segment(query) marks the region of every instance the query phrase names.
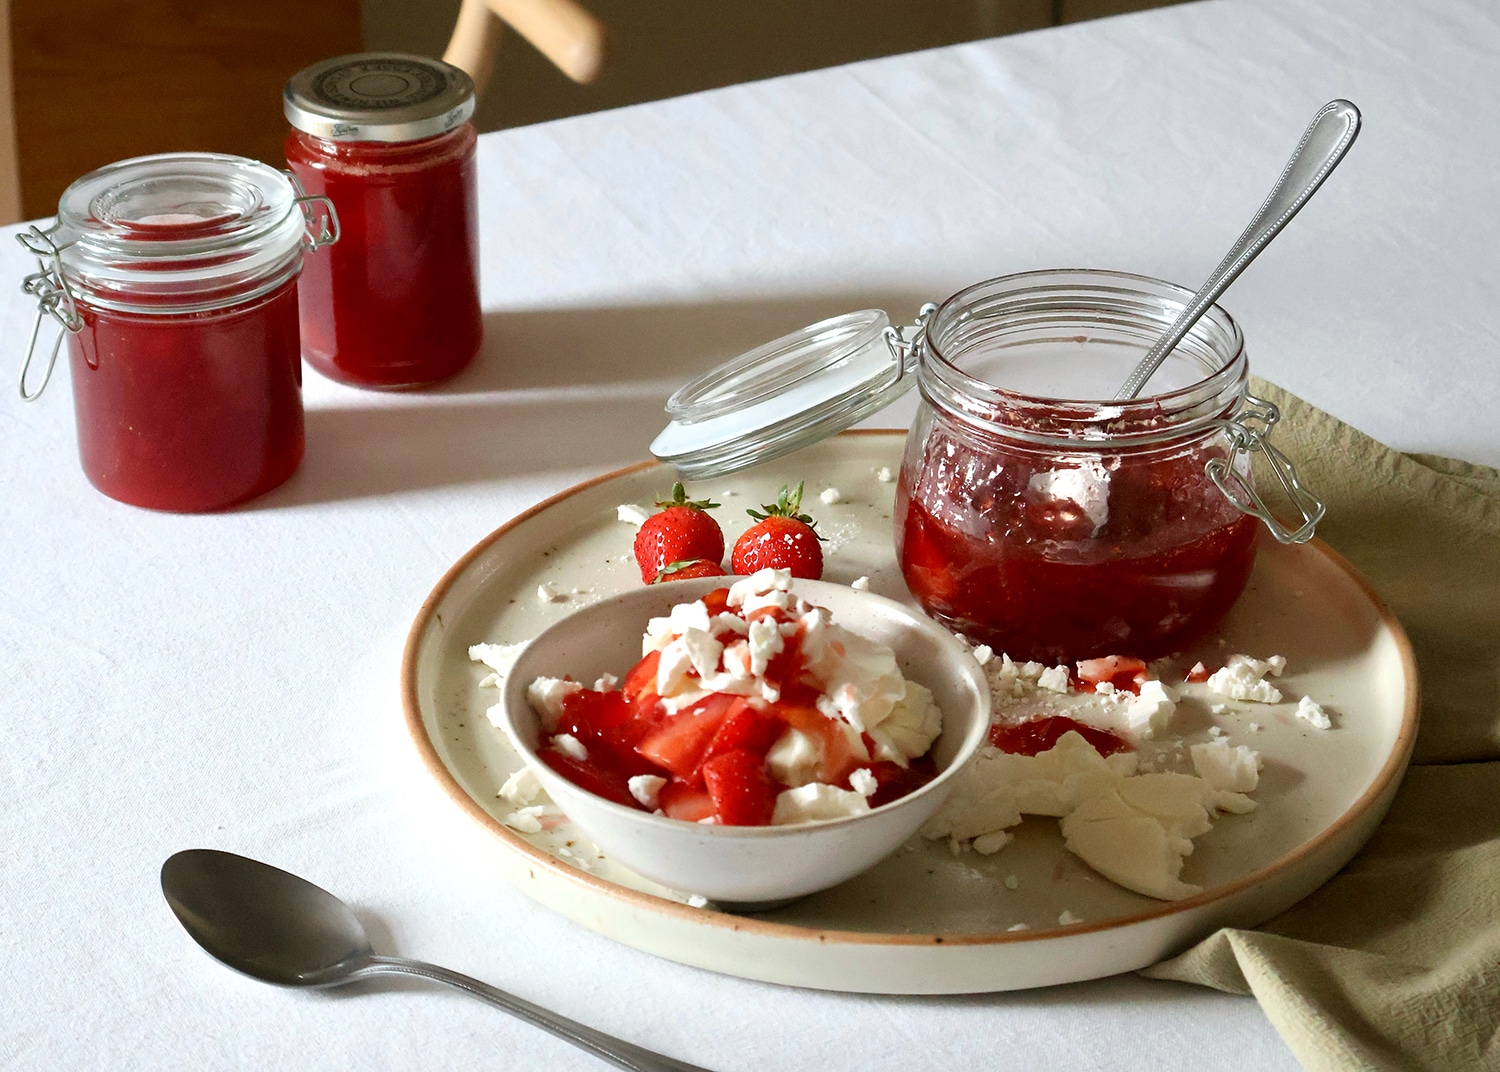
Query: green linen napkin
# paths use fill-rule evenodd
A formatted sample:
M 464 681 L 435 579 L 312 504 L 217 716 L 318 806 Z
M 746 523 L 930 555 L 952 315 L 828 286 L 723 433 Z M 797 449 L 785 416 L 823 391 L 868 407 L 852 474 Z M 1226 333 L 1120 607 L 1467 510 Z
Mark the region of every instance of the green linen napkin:
M 1257 381 L 1251 389 L 1279 406 L 1284 417 L 1273 438 L 1329 508 L 1317 534 L 1356 565 L 1390 604 L 1413 641 L 1421 682 L 1420 727 L 1413 760 L 1387 817 L 1365 849 L 1319 891 L 1255 930 L 1223 929 L 1180 955 L 1144 970 L 1146 975 L 1254 994 L 1299 1061 L 1309 1070 L 1500 1070 L 1500 471 L 1449 459 L 1397 453 L 1276 387 Z

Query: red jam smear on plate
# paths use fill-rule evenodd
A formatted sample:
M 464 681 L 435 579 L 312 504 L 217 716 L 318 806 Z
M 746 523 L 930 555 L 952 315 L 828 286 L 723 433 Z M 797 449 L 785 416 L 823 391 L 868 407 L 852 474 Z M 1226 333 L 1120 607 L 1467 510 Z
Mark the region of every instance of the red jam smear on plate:
M 1105 756 L 1132 750 L 1131 742 L 1111 731 L 1089 726 L 1067 716 L 1046 716 L 1011 725 L 994 725 L 990 731 L 990 744 L 1002 751 L 1013 754 L 1034 756 L 1053 748 L 1065 733 L 1071 731 L 1079 733 L 1100 755 Z

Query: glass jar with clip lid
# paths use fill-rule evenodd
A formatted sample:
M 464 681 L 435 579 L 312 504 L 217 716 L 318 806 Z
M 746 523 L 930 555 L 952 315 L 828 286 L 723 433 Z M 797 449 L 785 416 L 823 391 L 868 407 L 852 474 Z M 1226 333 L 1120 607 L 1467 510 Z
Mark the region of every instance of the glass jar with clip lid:
M 121 161 L 85 175 L 66 188 L 53 226 L 29 228 L 17 238 L 37 258 L 38 270 L 22 282 L 38 304 L 19 381 L 22 398 L 36 399 L 49 379 L 65 338 L 68 346 L 80 458 L 85 475 L 100 492 L 125 503 L 167 511 L 198 512 L 222 509 L 258 496 L 285 481 L 296 470 L 304 450 L 296 280 L 306 254 L 338 240 L 338 221 L 326 198 L 304 196 L 288 175 L 257 161 L 220 154 L 172 153 Z M 41 342 L 41 327 L 50 319 L 61 328 L 51 345 Z
M 1240 594 L 1249 576 L 1260 526 L 1283 543 L 1309 540 L 1325 507 L 1299 480 L 1291 462 L 1267 440 L 1280 415 L 1275 406 L 1250 394 L 1245 339 L 1231 316 L 1214 305 L 1168 357 L 1146 396 L 1113 402 L 1115 389 L 1193 296 L 1189 290 L 1158 280 L 1112 271 L 1034 271 L 980 282 L 922 310 L 914 326 L 896 329 L 881 310 L 867 310 L 824 321 L 757 349 L 686 385 L 667 404 L 672 421 L 652 445 L 652 452 L 690 478 L 723 474 L 780 456 L 852 425 L 916 385 L 922 394 L 896 486 L 894 553 L 910 592 L 927 612 L 955 631 L 1018 658 L 1060 662 L 1113 654 L 1152 658 L 1182 649 L 1217 624 Z M 1301 518 L 1290 526 L 1278 519 L 1251 479 L 1251 459 L 1258 457 Z

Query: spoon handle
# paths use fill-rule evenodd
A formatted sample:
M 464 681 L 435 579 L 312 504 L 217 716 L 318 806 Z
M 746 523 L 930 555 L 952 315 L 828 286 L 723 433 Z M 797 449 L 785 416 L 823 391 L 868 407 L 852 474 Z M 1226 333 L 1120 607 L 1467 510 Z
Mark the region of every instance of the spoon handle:
M 360 978 L 378 974 L 404 974 L 417 976 L 450 985 L 492 1004 L 629 1072 L 710 1072 L 701 1067 L 676 1060 L 600 1032 L 468 976 L 436 965 L 401 958 L 373 955 L 354 975 Z
M 1267 199 L 1233 247 L 1165 333 L 1137 365 L 1115 396 L 1115 401 L 1134 399 L 1168 354 L 1238 276 L 1297 213 L 1339 163 L 1357 136 L 1361 118 L 1358 109 L 1347 100 L 1335 99 L 1316 112 Z

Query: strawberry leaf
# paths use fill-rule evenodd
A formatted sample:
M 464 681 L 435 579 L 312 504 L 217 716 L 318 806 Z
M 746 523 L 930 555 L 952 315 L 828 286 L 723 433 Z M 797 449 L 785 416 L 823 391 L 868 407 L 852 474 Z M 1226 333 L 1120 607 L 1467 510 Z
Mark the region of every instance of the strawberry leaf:
M 672 507 L 685 507 L 691 509 L 703 511 L 719 507 L 718 503 L 707 500 L 687 500 L 684 485 L 679 482 L 673 484 L 669 499 L 655 501 L 655 505 L 660 508 L 665 509 Z

